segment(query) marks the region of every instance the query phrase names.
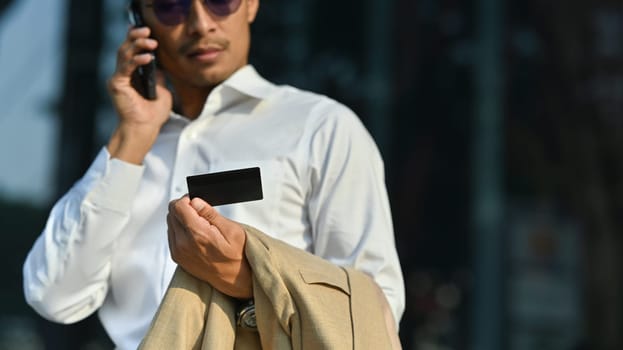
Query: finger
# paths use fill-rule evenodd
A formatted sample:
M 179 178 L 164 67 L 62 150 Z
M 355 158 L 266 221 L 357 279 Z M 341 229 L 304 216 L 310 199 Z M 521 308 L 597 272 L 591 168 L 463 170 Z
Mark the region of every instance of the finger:
M 117 59 L 124 57 L 125 53 L 129 51 L 134 44 L 134 41 L 140 38 L 148 38 L 148 29 L 144 28 L 137 29 L 130 29 L 126 35 L 125 39 L 119 47 L 117 51 Z
M 191 230 L 188 230 L 183 223 L 178 220 L 174 215 L 170 214 L 167 216 L 168 232 L 168 237 L 170 240 L 170 245 L 171 249 L 174 249 L 177 254 L 183 254 L 197 244 L 196 237 Z
M 131 44 L 130 48 L 137 52 L 152 51 L 156 50 L 158 46 L 158 42 L 154 39 L 150 38 L 136 38 Z
M 234 241 L 238 241 L 243 237 L 239 237 L 240 234 L 244 235 L 244 232 L 238 223 L 234 222 L 223 216 L 213 207 L 203 200 L 199 198 L 193 198 L 190 203 L 193 209 L 196 210 L 197 214 L 215 226 L 218 231 L 230 245 Z M 232 234 L 236 236 L 231 237 Z
M 151 34 L 151 30 L 150 28 L 146 26 L 141 26 L 143 27 L 133 27 L 129 28 L 129 29 L 126 36 L 126 41 L 132 41 L 139 38 L 147 38 Z
M 183 243 L 183 241 L 187 240 L 188 233 L 189 233 L 184 223 L 179 220 L 175 215 L 171 214 L 169 214 L 170 220 L 168 221 L 169 227 L 173 230 L 174 230 L 176 240 L 178 244 Z
M 178 250 L 176 232 L 173 221 L 174 219 L 171 214 L 168 214 L 166 220 L 167 218 L 167 233 L 169 246 L 169 250 L 172 258 L 174 262 L 178 262 L 177 258 Z
M 170 201 L 168 205 L 168 211 L 169 213 L 173 213 L 175 209 L 175 203 L 180 199 L 174 199 Z
M 141 39 L 141 40 L 132 45 L 127 48 L 123 52 L 119 52 L 117 59 L 117 64 L 115 74 L 126 77 L 129 77 L 136 69 L 139 66 L 147 64 L 156 58 L 155 57 L 152 51 L 157 47 L 157 42 L 152 39 Z
M 168 206 L 169 211 L 167 215 L 167 222 L 168 228 L 171 232 L 169 236 L 175 239 L 175 243 L 178 243 L 182 238 L 185 232 L 185 228 L 178 217 L 176 211 L 176 205 L 180 200 L 173 200 L 169 202 L 169 208 Z
M 170 203 L 170 211 L 175 217 L 180 228 L 184 230 L 189 235 L 188 238 L 204 244 L 214 245 L 220 240 L 222 240 L 222 235 L 216 227 L 212 225 L 209 221 L 202 217 L 191 207 L 189 197 L 185 196 L 174 202 Z
M 149 37 L 150 30 L 148 27 L 144 27 L 138 28 L 130 27 L 127 32 L 124 40 L 117 51 L 120 52 L 124 51 L 131 45 L 133 41 L 139 38 L 145 38 Z
M 117 64 L 115 73 L 121 75 L 128 76 L 135 70 L 137 66 L 149 63 L 153 59 L 153 55 L 147 55 L 146 52 L 152 52 L 158 48 L 158 41 L 148 37 L 149 33 L 149 28 L 141 28 L 130 30 L 126 39 L 123 44 L 119 47 L 117 54 Z
M 221 216 L 216 210 L 215 208 L 210 205 L 205 201 L 199 197 L 195 197 L 189 202 L 192 207 L 200 216 L 213 223 L 216 224 L 216 222 L 220 220 Z
M 190 206 L 190 201 L 187 196 L 184 196 L 179 199 L 171 201 L 169 204 L 169 212 L 173 214 L 181 223 L 185 225 L 192 217 L 192 209 Z
M 150 30 L 148 27 L 142 27 L 140 28 L 131 28 L 126 35 L 125 39 L 118 49 L 118 54 L 127 51 L 133 44 L 137 39 L 144 38 L 149 38 Z

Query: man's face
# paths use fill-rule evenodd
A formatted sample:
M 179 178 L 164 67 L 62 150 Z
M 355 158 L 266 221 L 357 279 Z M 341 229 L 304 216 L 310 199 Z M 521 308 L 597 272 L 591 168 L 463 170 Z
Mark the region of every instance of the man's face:
M 260 0 L 242 0 L 241 4 L 236 11 L 226 16 L 218 16 L 212 13 L 204 4 L 203 0 L 192 0 L 188 15 L 182 23 L 174 25 L 163 25 L 157 18 L 152 7 L 143 6 L 143 12 L 146 24 L 151 28 L 153 37 L 158 41 L 157 57 L 160 64 L 166 72 L 174 85 L 195 88 L 210 88 L 222 82 L 237 70 L 247 64 L 250 44 L 250 26 L 256 15 Z M 142 5 L 151 4 L 154 0 L 144 0 Z

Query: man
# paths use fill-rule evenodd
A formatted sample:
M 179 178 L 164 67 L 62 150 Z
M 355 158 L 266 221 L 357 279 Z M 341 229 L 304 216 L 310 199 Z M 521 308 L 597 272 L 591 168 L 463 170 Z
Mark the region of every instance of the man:
M 276 86 L 261 78 L 248 63 L 250 40 L 249 28 L 258 10 L 260 0 L 146 0 L 139 3 L 147 27 L 131 29 L 118 51 L 117 67 L 107 86 L 120 121 L 106 147 L 102 149 L 82 179 L 55 205 L 44 230 L 28 255 L 24 267 L 24 289 L 27 302 L 44 317 L 65 324 L 81 320 L 96 311 L 111 338 L 119 349 L 134 349 L 142 339 L 161 300 L 177 264 L 191 274 L 229 296 L 242 299 L 252 297 L 252 272 L 244 255 L 245 233 L 240 223 L 251 225 L 293 246 L 308 251 L 338 265 L 351 266 L 372 276 L 386 296 L 397 324 L 404 309 L 404 287 L 394 243 L 392 224 L 384 183 L 382 163 L 376 146 L 355 115 L 347 108 L 327 98 L 286 86 Z M 185 195 L 185 179 L 188 175 L 249 167 L 260 166 L 265 199 L 215 208 L 198 199 L 191 200 Z M 153 51 L 174 92 L 166 89 L 163 76 L 159 76 L 156 100 L 145 100 L 131 84 L 131 74 L 154 57 L 145 51 Z

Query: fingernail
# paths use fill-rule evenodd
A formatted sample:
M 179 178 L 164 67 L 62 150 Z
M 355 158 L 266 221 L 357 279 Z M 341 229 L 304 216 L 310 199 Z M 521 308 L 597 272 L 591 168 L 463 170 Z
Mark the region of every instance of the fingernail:
M 196 199 L 191 200 L 191 206 L 197 211 L 198 211 L 202 210 L 205 206 L 205 205 L 201 200 L 194 198 Z

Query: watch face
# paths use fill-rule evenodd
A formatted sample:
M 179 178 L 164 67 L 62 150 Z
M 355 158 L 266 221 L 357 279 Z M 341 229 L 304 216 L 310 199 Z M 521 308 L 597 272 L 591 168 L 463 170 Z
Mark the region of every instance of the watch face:
M 248 311 L 241 315 L 241 323 L 248 328 L 257 328 L 257 326 L 255 314 L 255 307 L 253 306 L 252 305 Z
M 246 306 L 239 311 L 238 316 L 237 324 L 243 328 L 256 330 L 257 326 L 255 314 L 255 304 L 251 304 Z

